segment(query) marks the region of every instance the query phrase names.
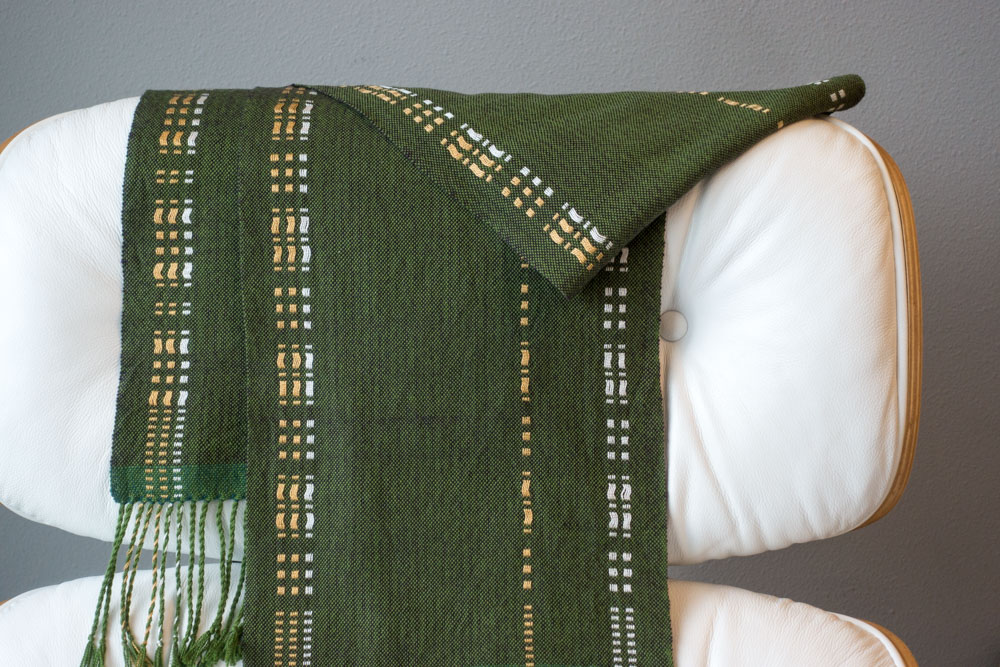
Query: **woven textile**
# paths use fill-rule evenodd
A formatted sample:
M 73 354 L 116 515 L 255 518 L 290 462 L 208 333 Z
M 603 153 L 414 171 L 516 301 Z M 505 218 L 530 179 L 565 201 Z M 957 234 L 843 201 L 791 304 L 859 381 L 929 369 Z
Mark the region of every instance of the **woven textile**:
M 798 119 L 855 105 L 865 90 L 858 76 L 846 76 L 790 89 L 726 93 L 466 94 L 421 88 L 293 85 L 277 88 L 146 91 L 136 110 L 129 141 L 124 187 L 122 360 L 112 458 L 112 494 L 122 508 L 114 552 L 127 543 L 124 586 L 113 593 L 111 558 L 84 664 L 103 664 L 109 599 L 118 593 L 126 610 L 132 603 L 129 576 L 138 566 L 138 544 L 153 536 L 154 592 L 143 637 L 121 626 L 129 664 L 205 664 L 242 657 L 246 665 L 656 665 L 672 665 L 667 578 L 664 424 L 657 354 L 664 211 L 694 183 L 768 134 Z M 223 590 L 236 591 L 230 605 L 223 599 L 207 632 L 196 634 L 207 522 L 222 534 Z M 181 626 L 162 639 L 162 593 L 168 584 L 181 595 Z M 168 572 L 166 552 L 178 545 L 192 553 Z M 235 564 L 233 534 L 245 529 L 245 560 Z

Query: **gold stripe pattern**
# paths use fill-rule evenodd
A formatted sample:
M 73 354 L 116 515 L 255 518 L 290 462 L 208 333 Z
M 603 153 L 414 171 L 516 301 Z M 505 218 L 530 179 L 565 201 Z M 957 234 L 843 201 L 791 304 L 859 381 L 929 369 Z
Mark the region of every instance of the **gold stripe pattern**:
M 184 327 L 192 312 L 190 290 L 193 283 L 195 241 L 191 225 L 195 210 L 189 191 L 195 177 L 193 169 L 167 168 L 196 154 L 199 129 L 208 92 L 176 93 L 170 97 L 161 117 L 162 127 L 156 150 L 164 161 L 163 168 L 154 168 L 150 188 L 160 196 L 155 198 L 150 228 L 153 242 L 149 276 L 160 294 L 153 307 L 154 328 L 151 343 L 153 358 L 147 397 L 147 429 L 143 461 L 145 501 L 179 500 L 183 498 L 181 462 L 190 366 L 189 349 L 192 331 Z
M 278 408 L 272 427 L 276 474 L 271 486 L 275 505 L 274 528 L 279 550 L 275 556 L 274 588 L 276 595 L 273 642 L 275 667 L 309 667 L 312 663 L 312 635 L 313 613 L 309 600 L 313 593 L 313 561 L 315 429 L 313 390 L 314 386 L 311 305 L 311 288 L 304 283 L 310 269 L 309 210 L 305 205 L 308 192 L 308 154 L 305 147 L 309 135 L 315 91 L 289 85 L 282 90 L 274 103 L 271 139 L 277 144 L 267 153 L 269 180 L 267 191 L 273 202 L 266 230 L 271 236 L 273 326 L 277 341 L 274 355 L 273 378 Z

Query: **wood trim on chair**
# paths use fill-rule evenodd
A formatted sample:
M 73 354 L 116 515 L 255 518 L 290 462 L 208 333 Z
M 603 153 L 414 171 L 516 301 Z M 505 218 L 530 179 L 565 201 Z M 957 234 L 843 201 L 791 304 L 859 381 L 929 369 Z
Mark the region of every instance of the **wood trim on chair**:
M 905 667 L 919 667 L 914 655 L 907 645 L 896 635 L 885 627 L 871 621 L 863 621 L 876 629 L 888 639 L 899 653 L 902 658 Z
M 1 144 L 0 145 L 0 152 L 2 152 L 13 140 L 16 137 L 27 129 L 30 125 L 12 135 Z
M 902 231 L 907 315 L 907 384 L 905 410 L 906 417 L 904 426 L 901 458 L 887 496 L 879 507 L 859 528 L 866 526 L 885 516 L 899 501 L 907 484 L 913 464 L 920 413 L 920 401 L 922 377 L 922 308 L 917 240 L 913 208 L 908 189 L 898 166 L 891 156 L 876 142 L 869 137 L 867 138 L 877 150 L 886 168 L 896 201 Z

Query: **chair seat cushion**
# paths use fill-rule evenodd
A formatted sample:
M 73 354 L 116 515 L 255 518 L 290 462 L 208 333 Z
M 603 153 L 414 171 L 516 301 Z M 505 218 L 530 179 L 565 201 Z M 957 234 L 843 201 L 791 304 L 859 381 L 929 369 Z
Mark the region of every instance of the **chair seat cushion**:
M 776 132 L 703 182 L 668 210 L 662 308 L 670 311 L 671 342 L 662 342 L 668 427 L 669 552 L 674 564 L 763 551 L 843 533 L 862 524 L 887 503 L 907 465 L 906 439 L 914 418 L 906 400 L 916 386 L 911 362 L 904 234 L 888 169 L 873 144 L 853 127 L 836 120 L 810 118 Z M 79 534 L 110 540 L 117 510 L 109 491 L 109 466 L 119 368 L 122 278 L 120 257 L 122 182 L 129 130 L 137 96 L 52 116 L 22 131 L 0 154 L 0 277 L 7 288 L 0 293 L 0 400 L 6 408 L 0 413 L 0 502 L 23 516 Z
M 830 613 L 805 604 L 727 586 L 673 580 L 669 584 L 675 662 L 678 666 L 737 667 L 756 665 L 793 665 L 800 667 L 910 667 L 891 640 L 873 625 L 842 615 Z M 84 651 L 102 578 L 88 577 L 27 592 L 0 606 L 0 653 L 8 664 L 41 666 L 77 664 Z M 142 570 L 136 578 L 130 620 L 133 635 L 143 637 L 151 582 L 150 572 Z M 220 595 L 218 566 L 208 566 L 199 631 L 205 629 L 212 622 Z M 120 632 L 109 631 L 108 667 L 123 665 Z M 168 638 L 174 624 L 176 596 L 169 589 L 165 595 L 164 631 Z M 121 615 L 118 596 L 112 596 L 108 628 L 119 628 Z M 173 569 L 167 571 L 167 582 L 174 581 Z

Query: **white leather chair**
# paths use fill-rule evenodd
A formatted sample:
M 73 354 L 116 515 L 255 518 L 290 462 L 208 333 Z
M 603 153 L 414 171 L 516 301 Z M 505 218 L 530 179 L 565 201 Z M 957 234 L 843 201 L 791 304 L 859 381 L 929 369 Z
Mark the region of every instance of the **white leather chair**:
M 668 582 L 676 667 L 783 667 L 908 667 L 916 664 L 907 648 L 894 635 L 874 624 L 821 610 L 805 604 L 725 586 L 675 580 Z M 27 592 L 0 607 L 0 652 L 6 664 L 37 667 L 75 665 L 83 654 L 102 578 L 88 577 Z M 206 629 L 213 619 L 220 595 L 218 567 L 210 568 L 207 575 L 199 631 Z M 108 631 L 108 667 L 123 666 L 120 632 Z M 143 637 L 147 612 L 145 603 L 133 606 L 128 620 L 134 636 Z M 152 583 L 149 571 L 136 575 L 134 599 L 148 600 Z M 163 631 L 170 638 L 175 616 L 176 600 L 167 589 Z M 120 609 L 117 596 L 112 596 L 108 628 L 120 628 Z M 168 581 L 172 580 L 173 569 L 167 570 Z M 187 621 L 182 619 L 181 626 L 186 629 Z
M 919 413 L 921 329 L 918 268 L 912 208 L 899 170 L 886 153 L 857 129 L 833 117 L 797 122 L 766 138 L 692 190 L 668 210 L 663 278 L 661 365 L 666 400 L 668 444 L 669 556 L 673 565 L 751 554 L 841 534 L 879 519 L 899 500 L 911 466 Z M 0 280 L 9 287 L 0 294 L 0 364 L 5 370 L 0 379 L 0 502 L 18 514 L 77 534 L 111 540 L 117 509 L 109 493 L 109 466 L 120 348 L 122 179 L 128 133 L 137 96 L 52 116 L 22 131 L 0 150 Z M 754 594 L 676 581 L 670 590 L 686 600 L 757 600 Z M 826 614 L 833 626 L 888 637 L 871 626 Z M 675 603 L 674 614 L 686 614 L 687 603 Z M 676 617 L 675 630 L 694 626 Z M 30 594 L 41 606 L 46 591 Z M 8 608 L 0 624 L 13 622 Z M 85 580 L 63 586 L 93 586 Z

